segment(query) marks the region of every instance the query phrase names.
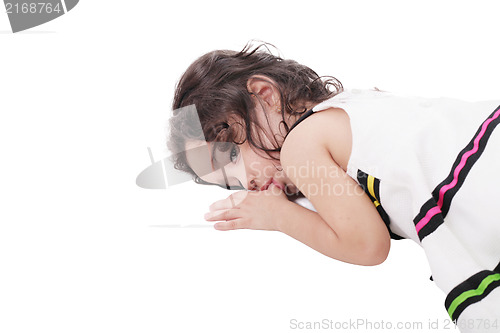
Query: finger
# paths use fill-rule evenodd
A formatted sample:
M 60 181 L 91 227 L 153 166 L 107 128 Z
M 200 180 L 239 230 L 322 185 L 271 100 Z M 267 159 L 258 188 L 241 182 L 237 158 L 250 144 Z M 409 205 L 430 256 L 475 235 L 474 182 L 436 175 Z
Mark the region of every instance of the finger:
M 233 208 L 230 200 L 226 199 L 222 199 L 224 200 L 220 200 L 213 203 L 209 206 L 209 211 L 214 212 L 220 210 L 228 209 Z
M 240 213 L 238 209 L 228 209 L 224 210 L 221 210 L 212 212 L 212 211 L 205 214 L 204 217 L 206 221 L 215 221 L 228 220 L 232 220 L 240 217 L 241 211 Z
M 242 229 L 246 229 L 243 219 L 239 218 L 237 219 L 231 220 L 223 222 L 219 222 L 213 225 L 216 230 L 224 231 Z
M 210 205 L 209 208 L 210 211 L 214 211 L 224 209 L 237 208 L 237 205 L 243 201 L 247 194 L 247 191 L 239 191 L 232 194 L 225 199 L 217 201 Z

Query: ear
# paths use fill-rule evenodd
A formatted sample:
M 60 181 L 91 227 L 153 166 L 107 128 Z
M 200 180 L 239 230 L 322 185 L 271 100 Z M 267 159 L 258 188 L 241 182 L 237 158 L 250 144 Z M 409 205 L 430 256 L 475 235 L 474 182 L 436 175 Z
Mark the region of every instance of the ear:
M 266 76 L 260 75 L 254 75 L 248 79 L 247 84 L 247 90 L 255 95 L 261 99 L 269 107 L 280 107 L 280 94 L 277 87 L 276 83 L 271 79 Z

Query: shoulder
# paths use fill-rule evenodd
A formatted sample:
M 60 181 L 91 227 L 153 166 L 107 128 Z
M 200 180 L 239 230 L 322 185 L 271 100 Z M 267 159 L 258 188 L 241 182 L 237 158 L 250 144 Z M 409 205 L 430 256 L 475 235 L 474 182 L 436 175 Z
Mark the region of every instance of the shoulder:
M 320 149 L 327 150 L 335 161 L 345 170 L 346 169 L 352 145 L 352 138 L 349 115 L 343 109 L 337 108 L 330 108 L 321 111 L 317 111 L 299 124 L 288 134 L 281 148 L 281 158 L 282 162 L 290 159 L 296 154 L 301 154 L 312 149 Z

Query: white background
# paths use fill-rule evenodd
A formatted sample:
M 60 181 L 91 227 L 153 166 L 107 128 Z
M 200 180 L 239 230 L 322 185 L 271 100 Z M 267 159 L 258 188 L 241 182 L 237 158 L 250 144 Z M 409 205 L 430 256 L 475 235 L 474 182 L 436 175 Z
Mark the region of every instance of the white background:
M 411 241 L 394 242 L 387 262 L 377 267 L 359 267 L 332 260 L 281 233 L 249 230 L 222 232 L 209 228 L 179 228 L 157 227 L 172 224 L 207 225 L 202 216 L 212 202 L 226 197 L 230 192 L 191 183 L 163 190 L 144 190 L 135 185 L 135 176 L 151 163 L 146 147 L 151 147 L 156 159 L 164 157 L 165 128 L 176 82 L 190 63 L 205 52 L 220 48 L 240 50 L 251 38 L 276 44 L 283 56 L 306 64 L 322 75 L 334 75 L 348 88 L 378 88 L 403 94 L 454 97 L 467 100 L 498 99 L 500 70 L 498 38 L 500 30 L 496 1 L 457 2 L 425 1 L 246 1 L 81 1 L 71 12 L 51 22 L 22 33 L 12 35 L 6 13 L 0 12 L 0 332 L 298 332 L 290 327 L 290 320 L 347 322 L 363 319 L 378 323 L 405 321 L 420 322 L 427 329 L 429 321 L 439 321 L 440 332 L 448 319 L 444 306 L 445 295 L 429 280 L 430 272 L 423 251 Z

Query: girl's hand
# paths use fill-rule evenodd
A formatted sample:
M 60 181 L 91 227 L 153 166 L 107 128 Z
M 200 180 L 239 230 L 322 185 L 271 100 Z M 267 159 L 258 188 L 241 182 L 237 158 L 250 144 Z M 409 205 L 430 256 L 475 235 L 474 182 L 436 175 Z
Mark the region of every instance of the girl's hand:
M 278 222 L 282 215 L 281 213 L 290 202 L 287 197 L 284 191 L 272 184 L 265 191 L 239 191 L 232 194 L 227 198 L 213 203 L 209 208 L 211 211 L 205 214 L 206 221 L 225 221 L 214 224 L 214 228 L 218 230 L 252 229 L 257 230 L 277 230 Z

